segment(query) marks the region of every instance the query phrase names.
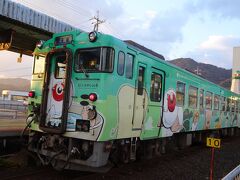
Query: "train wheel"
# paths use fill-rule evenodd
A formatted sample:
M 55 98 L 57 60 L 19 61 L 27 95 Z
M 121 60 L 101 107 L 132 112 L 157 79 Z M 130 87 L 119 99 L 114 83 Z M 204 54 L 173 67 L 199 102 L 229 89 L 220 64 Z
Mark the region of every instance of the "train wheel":
M 51 161 L 51 164 L 54 170 L 58 171 L 62 171 L 63 169 L 60 165 L 59 163 L 60 162 L 54 159 Z
M 155 156 L 157 156 L 157 157 L 161 155 L 161 144 L 159 139 L 156 139 L 155 144 Z

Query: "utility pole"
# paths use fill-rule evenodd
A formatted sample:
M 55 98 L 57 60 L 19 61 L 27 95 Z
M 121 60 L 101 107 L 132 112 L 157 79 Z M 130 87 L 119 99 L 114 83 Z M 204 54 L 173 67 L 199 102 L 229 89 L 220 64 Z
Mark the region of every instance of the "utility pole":
M 195 75 L 202 75 L 201 70 L 202 72 L 201 68 L 200 70 L 198 66 L 196 70 L 193 71 L 197 74 Z
M 94 24 L 94 31 L 98 32 L 98 29 L 99 25 L 105 22 L 105 20 L 100 20 L 99 17 L 99 11 L 97 11 L 97 16 L 95 16 L 89 20 L 93 20 L 96 21 L 91 23 Z

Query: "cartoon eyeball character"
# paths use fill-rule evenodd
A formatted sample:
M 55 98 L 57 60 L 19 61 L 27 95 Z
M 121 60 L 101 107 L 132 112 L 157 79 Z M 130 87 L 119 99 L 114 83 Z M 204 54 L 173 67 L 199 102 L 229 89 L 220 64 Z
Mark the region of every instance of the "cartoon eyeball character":
M 64 84 L 62 82 L 58 82 L 60 83 L 57 83 L 53 86 L 52 91 L 52 95 L 55 101 L 62 101 L 63 100 L 64 90 L 63 92 L 64 88 Z
M 178 132 L 182 129 L 183 125 L 183 111 L 182 107 L 178 107 L 176 102 L 177 100 L 175 91 L 173 89 L 169 89 L 166 93 L 165 95 L 164 102 L 164 107 L 163 120 L 163 124 L 165 128 L 169 129 L 172 133 L 174 132 Z
M 175 121 L 177 117 L 177 112 L 178 114 L 176 104 L 176 94 L 174 90 L 173 89 L 169 89 L 166 93 L 165 95 L 164 102 L 164 114 L 163 123 L 166 128 L 170 128 L 174 123 L 174 121 Z
M 176 95 L 174 91 L 169 91 L 171 92 L 167 93 L 168 110 L 171 112 L 173 112 L 175 110 L 176 104 Z

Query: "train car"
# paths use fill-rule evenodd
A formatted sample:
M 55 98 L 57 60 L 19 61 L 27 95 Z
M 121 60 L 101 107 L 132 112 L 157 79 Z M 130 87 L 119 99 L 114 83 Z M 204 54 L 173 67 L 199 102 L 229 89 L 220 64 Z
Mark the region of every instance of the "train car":
M 211 130 L 218 130 L 239 127 L 239 109 L 240 104 L 238 95 L 206 80 L 192 73 L 175 66 L 165 61 L 163 56 L 154 54 L 131 43 L 120 40 L 112 36 L 96 32 L 87 32 L 76 31 L 54 34 L 51 40 L 37 44 L 34 54 L 34 63 L 31 87 L 29 94 L 29 109 L 28 124 L 30 128 L 29 139 L 29 150 L 35 153 L 43 164 L 50 164 L 57 169 L 71 169 L 87 171 L 98 171 L 105 168 L 110 160 L 125 163 L 135 159 L 139 156 L 160 152 L 161 140 L 177 134 L 189 134 Z

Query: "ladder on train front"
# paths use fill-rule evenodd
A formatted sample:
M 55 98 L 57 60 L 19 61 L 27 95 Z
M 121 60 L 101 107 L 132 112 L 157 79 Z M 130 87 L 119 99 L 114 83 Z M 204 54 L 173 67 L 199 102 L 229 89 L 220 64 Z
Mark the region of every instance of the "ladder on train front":
M 137 144 L 137 137 L 133 137 L 131 138 L 130 151 L 130 160 L 136 160 L 136 156 Z

